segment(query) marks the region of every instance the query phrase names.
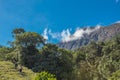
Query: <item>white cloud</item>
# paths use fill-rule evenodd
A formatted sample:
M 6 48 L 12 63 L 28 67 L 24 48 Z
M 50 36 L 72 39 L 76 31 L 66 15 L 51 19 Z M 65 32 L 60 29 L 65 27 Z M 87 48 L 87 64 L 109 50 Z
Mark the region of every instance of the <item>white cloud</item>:
M 64 42 L 72 40 L 71 39 L 71 34 L 69 29 L 65 30 L 64 29 L 61 33 L 61 40 Z
M 53 38 L 51 39 L 56 39 L 61 41 L 64 42 L 72 41 L 77 39 L 81 39 L 82 38 L 84 34 L 88 34 L 88 35 L 92 32 L 100 28 L 100 25 L 98 25 L 94 28 L 93 29 L 88 27 L 84 29 L 79 28 L 78 27 L 72 35 L 70 31 L 73 29 L 68 29 L 64 30 L 61 32 L 53 32 L 51 31 L 53 30 L 49 29 L 46 28 L 43 33 L 43 37 L 48 40 L 48 36 L 51 36 Z
M 60 39 L 60 37 L 61 37 L 59 32 L 52 32 L 52 30 L 50 29 L 45 28 L 42 34 L 42 35 L 44 38 L 44 39 L 48 40 L 50 36 L 51 37 L 53 38 L 51 39 Z
M 48 40 L 48 30 L 49 29 L 45 28 L 43 34 L 44 39 Z
M 53 39 L 57 39 L 60 38 L 60 33 L 59 32 L 55 33 L 50 30 L 49 29 L 48 33 Z
M 88 34 L 88 35 L 92 32 L 100 28 L 100 25 L 98 25 L 93 29 L 89 28 L 89 27 L 85 29 L 77 28 L 75 32 L 71 35 L 70 30 L 69 29 L 65 30 L 63 30 L 61 34 L 61 38 L 62 42 L 66 42 L 71 41 L 78 39 L 81 39 L 82 38 L 84 34 Z

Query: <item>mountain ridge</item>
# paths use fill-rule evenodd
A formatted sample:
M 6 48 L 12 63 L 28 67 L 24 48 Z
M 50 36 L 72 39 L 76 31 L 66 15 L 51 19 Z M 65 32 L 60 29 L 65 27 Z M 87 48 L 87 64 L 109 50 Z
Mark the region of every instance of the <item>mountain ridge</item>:
M 93 31 L 89 34 L 84 34 L 82 35 L 84 36 L 79 39 L 74 40 L 66 42 L 61 42 L 57 44 L 59 46 L 57 47 L 64 48 L 69 50 L 73 50 L 85 45 L 89 44 L 91 41 L 95 41 L 96 42 L 100 41 L 100 42 L 108 40 L 119 34 L 120 34 L 120 23 L 114 23 L 116 24 L 112 24 L 108 26 L 106 26 L 100 27 L 100 28 L 94 31 Z

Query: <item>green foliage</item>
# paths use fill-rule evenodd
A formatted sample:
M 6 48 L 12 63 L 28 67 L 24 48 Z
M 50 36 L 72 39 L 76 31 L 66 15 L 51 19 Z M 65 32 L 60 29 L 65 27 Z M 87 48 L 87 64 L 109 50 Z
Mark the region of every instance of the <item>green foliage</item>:
M 77 64 L 81 61 L 85 60 L 86 56 L 83 52 L 77 51 L 75 51 L 77 52 L 73 54 L 75 60 L 74 61 L 75 64 Z
M 0 50 L 0 60 L 6 60 L 6 58 L 7 54 L 11 52 L 11 49 L 6 47 L 1 47 Z
M 56 75 L 51 74 L 47 72 L 43 71 L 43 72 L 38 73 L 36 77 L 35 76 L 35 80 L 57 80 L 55 76 Z
M 35 65 L 33 69 L 35 71 L 39 72 L 43 71 L 47 71 L 53 74 L 55 74 L 58 80 L 64 79 L 68 79 L 71 80 L 72 78 L 73 65 L 72 60 L 72 56 L 71 52 L 68 51 L 63 49 L 59 49 L 56 45 L 48 44 L 47 44 L 42 48 L 40 62 Z
M 118 75 L 119 75 L 120 65 L 120 38 L 116 37 L 118 38 L 115 38 L 109 41 L 103 42 L 105 43 L 101 42 L 95 43 L 93 42 L 86 46 L 79 48 L 81 49 L 76 50 L 77 57 L 73 57 L 76 58 L 76 62 L 75 66 L 76 64 L 75 70 L 76 76 L 76 80 L 109 80 L 107 79 L 112 80 L 119 80 L 120 78 Z M 83 58 L 83 54 L 85 55 Z
M 13 34 L 15 35 L 24 33 L 26 31 L 22 28 L 17 28 L 13 30 L 12 33 Z
M 41 45 L 39 44 L 44 44 L 44 40 L 45 41 L 42 36 L 37 33 L 33 32 L 26 32 L 18 35 L 16 35 L 15 40 L 15 44 L 18 45 L 25 47 L 30 46 L 36 46 L 34 47 Z
M 19 63 L 20 63 L 25 66 L 29 68 L 32 68 L 37 61 L 38 63 L 38 60 L 39 56 L 38 51 L 35 47 L 29 46 L 27 48 L 23 47 L 20 48 L 20 51 L 19 56 L 20 54 L 19 59 Z M 38 58 L 37 59 L 37 57 L 38 57 Z
M 21 64 L 29 68 L 33 68 L 34 64 L 36 64 L 39 60 L 38 61 L 39 56 L 38 52 L 39 52 L 37 48 L 38 47 L 42 44 L 44 44 L 45 39 L 39 34 L 34 32 L 25 32 L 25 30 L 21 28 L 16 28 L 18 29 L 14 29 L 12 33 L 13 33 L 15 40 L 15 41 L 13 42 L 15 49 L 16 50 L 18 51 L 14 51 L 12 52 L 17 54 L 17 58 L 20 64 Z M 10 55 L 6 55 L 9 57 L 13 54 L 8 54 Z M 37 57 L 38 55 L 38 59 Z

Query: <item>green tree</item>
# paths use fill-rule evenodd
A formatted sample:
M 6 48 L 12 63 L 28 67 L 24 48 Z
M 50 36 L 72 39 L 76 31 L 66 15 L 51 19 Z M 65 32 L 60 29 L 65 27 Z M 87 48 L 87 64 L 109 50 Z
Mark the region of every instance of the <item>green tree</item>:
M 45 44 L 45 42 L 44 44 L 45 40 L 40 34 L 33 32 L 25 32 L 25 30 L 20 28 L 16 29 L 14 29 L 12 33 L 14 34 L 15 41 L 13 42 L 15 46 L 16 49 L 18 49 L 18 52 L 20 56 L 19 55 L 20 59 L 19 57 L 19 62 L 23 65 L 27 66 L 28 68 L 32 68 L 37 61 L 38 60 L 37 56 L 40 54 L 38 54 L 39 52 L 37 48 L 40 47 L 40 46 Z
M 68 51 L 63 49 L 59 49 L 56 45 L 51 44 L 47 44 L 42 48 L 40 61 L 37 65 L 36 63 L 36 66 L 32 69 L 38 72 L 43 71 L 47 71 L 53 74 L 55 74 L 58 80 L 67 80 L 65 79 L 71 80 L 72 78 L 73 65 L 71 64 L 73 64 L 72 61 L 72 54 Z
M 17 36 L 16 35 L 24 33 L 26 31 L 22 28 L 17 28 L 12 31 L 13 37 Z
M 23 47 L 33 46 L 34 47 L 40 46 L 40 44 L 46 44 L 44 43 L 45 41 L 45 40 L 40 34 L 33 32 L 26 32 L 21 34 L 20 34 L 16 36 L 15 40 L 15 44 L 18 45 L 22 46 Z

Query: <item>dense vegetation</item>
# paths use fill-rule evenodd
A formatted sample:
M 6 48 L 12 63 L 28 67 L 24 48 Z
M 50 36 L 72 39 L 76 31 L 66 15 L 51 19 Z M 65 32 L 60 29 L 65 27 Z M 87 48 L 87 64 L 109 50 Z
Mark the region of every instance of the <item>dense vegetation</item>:
M 12 35 L 14 39 L 14 41 L 13 42 L 9 42 L 10 46 L 11 47 L 1 46 L 0 47 L 0 62 L 3 63 L 6 61 L 13 62 L 14 64 L 13 60 L 15 59 L 17 64 L 24 66 L 30 69 L 34 72 L 34 74 L 31 79 L 32 80 L 119 80 L 120 78 L 120 37 L 116 37 L 111 40 L 104 42 L 91 42 L 89 45 L 81 47 L 80 48 L 75 50 L 76 51 L 71 51 L 63 49 L 58 48 L 55 44 L 46 43 L 46 41 L 40 34 L 33 32 L 26 32 L 23 28 L 13 29 Z M 1 71 L 2 69 L 0 69 L 0 78 L 3 74 Z M 4 66 L 4 64 L 1 64 L 1 66 Z M 14 76 L 16 74 L 10 74 Z M 5 80 L 9 80 L 7 79 L 2 79 Z M 15 80 L 19 80 L 21 79 L 17 79 Z M 24 73 L 24 68 L 23 71 Z

